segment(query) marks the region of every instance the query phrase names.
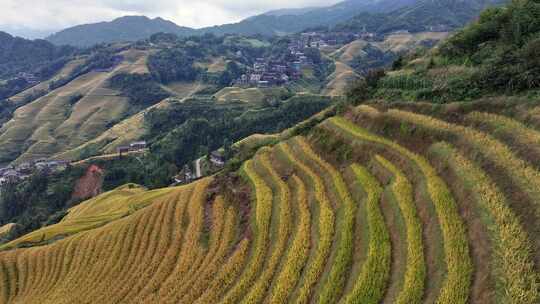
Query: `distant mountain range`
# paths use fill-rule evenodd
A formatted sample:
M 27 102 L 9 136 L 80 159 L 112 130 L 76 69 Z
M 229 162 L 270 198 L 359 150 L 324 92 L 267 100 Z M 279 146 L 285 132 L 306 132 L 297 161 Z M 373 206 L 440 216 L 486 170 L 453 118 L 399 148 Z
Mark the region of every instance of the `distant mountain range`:
M 401 30 L 407 30 L 411 32 L 434 31 L 449 31 L 461 27 L 476 18 L 485 7 L 504 4 L 507 0 L 423 0 L 411 5 L 402 7 L 387 13 L 362 13 L 350 19 L 336 25 L 332 30 L 341 30 L 358 31 L 365 30 L 381 34 Z
M 46 38 L 50 42 L 59 45 L 65 44 L 77 46 L 89 46 L 104 42 L 133 41 L 146 38 L 157 32 L 173 33 L 182 36 L 210 33 L 219 35 L 224 34 L 237 34 L 252 35 L 256 34 L 269 35 L 293 33 L 304 30 L 306 28 L 324 25 L 333 25 L 353 17 L 362 12 L 385 12 L 408 5 L 414 4 L 417 0 L 348 0 L 329 7 L 290 9 L 277 10 L 251 17 L 237 23 L 196 29 L 179 26 L 172 22 L 159 18 L 152 19 L 142 16 L 128 16 L 119 18 L 112 21 L 81 25 L 65 29 Z
M 443 25 L 443 28 L 454 28 L 459 27 L 475 18 L 483 8 L 489 5 L 507 2 L 504 0 L 347 0 L 328 7 L 314 7 L 276 10 L 248 18 L 237 23 L 228 24 L 197 29 L 179 26 L 173 22 L 158 18 L 153 19 L 143 16 L 128 16 L 119 18 L 109 22 L 80 25 L 63 30 L 45 39 L 57 45 L 70 45 L 84 47 L 106 42 L 134 41 L 147 38 L 153 34 L 160 32 L 171 33 L 181 36 L 198 35 L 208 33 L 219 35 L 230 34 L 253 35 L 257 34 L 268 35 L 280 35 L 298 32 L 310 28 L 325 26 L 332 26 L 349 22 L 361 25 L 377 15 L 378 23 L 382 20 L 385 24 L 378 26 L 390 30 L 406 29 L 411 30 L 423 30 Z
M 55 31 L 32 28 L 21 25 L 15 26 L 6 24 L 1 26 L 0 31 L 8 33 L 13 36 L 22 37 L 26 39 L 42 39 L 54 33 Z
M 172 22 L 159 18 L 151 19 L 144 16 L 126 16 L 114 20 L 110 22 L 103 22 L 91 24 L 80 25 L 63 30 L 46 38 L 49 42 L 59 45 L 90 46 L 95 44 L 102 43 L 125 41 L 134 41 L 147 38 L 153 34 L 160 32 L 173 33 L 180 35 L 188 35 L 193 33 L 193 29 L 179 26 Z
M 207 33 L 220 34 L 232 33 L 249 35 L 256 34 L 271 35 L 293 33 L 301 31 L 307 28 L 322 26 L 331 26 L 349 19 L 362 12 L 375 13 L 386 13 L 398 8 L 407 6 L 415 3 L 419 0 L 347 0 L 329 7 L 309 8 L 303 11 L 298 9 L 271 12 L 246 19 L 238 23 L 211 27 L 200 29 L 199 32 Z
M 301 8 L 283 9 L 279 9 L 271 11 L 269 11 L 263 14 L 263 15 L 274 16 L 293 15 L 297 15 L 296 16 L 304 14 L 314 10 L 316 10 L 320 7 L 304 7 L 306 8 Z

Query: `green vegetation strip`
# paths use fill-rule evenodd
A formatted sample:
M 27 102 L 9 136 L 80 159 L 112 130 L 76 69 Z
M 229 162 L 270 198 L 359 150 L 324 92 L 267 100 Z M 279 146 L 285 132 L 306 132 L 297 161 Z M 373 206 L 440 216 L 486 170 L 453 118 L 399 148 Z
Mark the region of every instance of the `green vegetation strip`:
M 521 146 L 527 149 L 530 149 L 540 154 L 540 132 L 533 129 L 529 128 L 520 122 L 508 117 L 489 113 L 476 112 L 472 112 L 465 117 L 468 122 L 488 128 L 496 136 L 502 135 L 504 137 L 509 137 L 513 139 L 513 143 Z
M 225 264 L 228 252 L 235 236 L 236 230 L 236 215 L 233 207 L 229 207 L 226 212 L 225 219 L 224 230 L 218 243 L 218 248 L 216 254 L 212 257 L 210 262 L 200 269 L 201 273 L 194 277 L 194 281 L 182 296 L 180 303 L 191 303 L 204 292 L 204 289 L 208 287 L 215 277 L 216 274 L 221 267 Z
M 258 303 L 262 301 L 266 294 L 267 290 L 270 285 L 283 254 L 285 252 L 291 228 L 291 216 L 290 193 L 289 189 L 286 183 L 284 182 L 273 168 L 269 156 L 269 152 L 261 153 L 260 159 L 262 165 L 272 180 L 272 183 L 276 184 L 278 188 L 279 198 L 279 225 L 277 229 L 277 240 L 271 254 L 270 258 L 263 271 L 251 289 L 247 294 L 241 303 Z
M 382 188 L 375 178 L 362 166 L 355 164 L 350 166 L 367 195 L 366 205 L 369 236 L 369 243 L 368 256 L 354 285 L 353 289 L 340 303 L 376 304 L 380 302 L 383 296 L 389 278 L 391 259 L 391 246 L 389 233 L 384 220 L 379 204 L 382 192 Z
M 416 207 L 413 201 L 413 191 L 412 186 L 405 175 L 393 164 L 378 154 L 375 159 L 395 176 L 391 187 L 405 221 L 406 226 L 407 246 L 407 259 L 406 263 L 407 267 L 403 287 L 397 298 L 396 303 L 404 304 L 421 303 L 424 288 L 424 284 L 426 273 L 426 267 L 424 257 L 424 247 L 422 237 L 422 225 L 416 211 Z
M 287 303 L 288 298 L 290 293 L 297 284 L 304 266 L 307 261 L 310 247 L 310 243 L 311 217 L 305 185 L 298 176 L 294 175 L 292 177 L 294 182 L 298 207 L 299 211 L 298 225 L 296 233 L 286 257 L 281 272 L 277 275 L 275 286 L 270 295 L 269 299 L 269 303 Z
M 246 162 L 243 168 L 243 173 L 253 186 L 255 193 L 255 212 L 254 227 L 253 227 L 255 238 L 253 250 L 251 257 L 242 274 L 240 279 L 232 289 L 225 296 L 223 303 L 238 303 L 241 298 L 245 295 L 249 288 L 255 282 L 256 278 L 264 264 L 264 258 L 266 255 L 269 236 L 270 225 L 273 196 L 272 190 L 267 186 L 262 178 L 256 174 L 252 160 Z
M 432 131 L 444 134 L 448 134 L 464 141 L 485 157 L 499 166 L 506 172 L 509 178 L 528 196 L 530 200 L 535 206 L 536 215 L 540 217 L 540 172 L 531 167 L 528 163 L 520 159 L 505 145 L 486 134 L 470 128 L 453 124 L 426 116 L 409 112 L 397 110 L 389 110 L 386 114 L 395 119 L 417 125 Z
M 400 145 L 389 140 L 373 134 L 345 119 L 340 117 L 335 117 L 328 120 L 326 125 L 332 126 L 361 140 L 371 142 L 388 147 L 410 159 L 419 167 L 426 179 L 428 192 L 435 207 L 438 219 L 440 223 L 443 234 L 445 259 L 448 272 L 437 300 L 437 303 L 467 303 L 469 297 L 472 274 L 472 264 L 464 225 L 459 215 L 456 204 L 449 190 L 443 180 L 438 176 L 436 171 L 425 158 L 408 150 Z
M 499 281 L 499 285 L 504 291 L 500 293 L 502 297 L 500 303 L 521 303 L 525 304 L 540 303 L 539 285 L 539 275 L 535 272 L 531 254 L 530 242 L 517 217 L 509 207 L 505 197 L 484 172 L 447 143 L 439 143 L 432 146 L 430 151 L 452 169 L 462 180 L 463 187 L 471 192 L 479 207 L 482 215 L 488 218 L 486 222 L 494 245 L 496 272 L 495 278 Z
M 329 256 L 333 240 L 335 229 L 335 217 L 334 212 L 326 194 L 322 179 L 304 163 L 296 159 L 293 155 L 292 151 L 286 143 L 281 143 L 278 146 L 297 168 L 311 179 L 315 188 L 315 198 L 319 204 L 318 231 L 319 238 L 314 258 L 308 263 L 304 278 L 299 288 L 299 292 L 293 303 L 301 304 L 308 303 L 313 292 L 314 287 L 317 281 L 322 274 L 327 260 Z
M 356 210 L 356 206 L 349 193 L 346 185 L 340 174 L 334 167 L 317 155 L 303 138 L 299 137 L 297 141 L 303 152 L 307 155 L 326 171 L 330 174 L 342 205 L 339 207 L 343 208 L 343 214 L 338 229 L 340 234 L 335 258 L 332 265 L 329 275 L 319 295 L 319 303 L 336 303 L 342 294 L 346 284 L 349 270 L 351 266 L 353 257 L 354 227 Z

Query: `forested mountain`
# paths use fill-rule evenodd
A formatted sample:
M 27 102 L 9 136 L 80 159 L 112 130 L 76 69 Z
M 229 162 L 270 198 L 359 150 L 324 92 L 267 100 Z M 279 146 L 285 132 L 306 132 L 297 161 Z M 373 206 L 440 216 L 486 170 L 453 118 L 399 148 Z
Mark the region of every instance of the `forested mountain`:
M 475 19 L 480 13 L 484 9 L 489 6 L 497 6 L 508 1 L 505 0 L 422 0 L 411 5 L 400 8 L 385 14 L 362 13 L 345 22 L 342 22 L 335 26 L 334 30 L 354 30 L 359 31 L 366 30 L 370 32 L 383 33 L 387 33 L 400 30 L 407 30 L 411 32 L 432 31 L 450 31 L 461 27 Z
M 46 38 L 49 42 L 59 45 L 90 46 L 101 43 L 131 41 L 135 41 L 145 39 L 158 32 L 173 33 L 182 36 L 193 34 L 193 30 L 188 28 L 179 26 L 169 21 L 159 18 L 150 19 L 144 16 L 125 16 L 114 20 L 110 22 L 103 22 L 92 24 L 79 25 L 71 28 L 65 29 Z
M 211 33 L 218 35 L 229 34 L 253 35 L 257 34 L 268 35 L 283 34 L 299 32 L 309 27 L 333 25 L 356 15 L 361 12 L 388 12 L 397 8 L 415 3 L 418 0 L 348 0 L 329 7 L 288 10 L 280 10 L 251 17 L 237 23 L 221 25 L 198 29 L 186 28 L 160 18 L 152 19 L 141 16 L 122 17 L 109 22 L 104 22 L 93 24 L 81 25 L 66 29 L 48 37 L 47 40 L 58 45 L 66 44 L 78 46 L 89 46 L 99 43 L 105 42 L 134 41 L 147 38 L 151 35 L 158 32 L 173 33 L 181 36 L 196 35 Z
M 40 70 L 58 59 L 74 53 L 74 48 L 70 47 L 58 47 L 47 41 L 43 40 L 29 40 L 18 37 L 14 37 L 4 32 L 0 32 L 0 79 L 4 79 L 20 72 L 32 73 Z
M 4 122 L 12 107 L 3 103 L 3 99 L 13 95 L 46 79 L 58 72 L 77 51 L 74 47 L 66 46 L 58 47 L 45 40 L 28 40 L 21 38 L 12 36 L 4 32 L 0 32 L 0 125 Z
M 398 30 L 407 30 L 416 32 L 433 30 L 444 31 L 455 29 L 473 20 L 484 7 L 507 2 L 503 0 L 352 0 L 348 0 L 329 7 L 278 10 L 251 17 L 237 23 L 219 25 L 198 29 L 182 27 L 160 18 L 152 19 L 142 16 L 134 16 L 118 18 L 110 22 L 82 25 L 66 29 L 48 37 L 47 40 L 58 45 L 66 44 L 78 46 L 89 46 L 104 42 L 134 41 L 147 38 L 158 32 L 173 33 L 180 36 L 198 35 L 209 33 L 219 35 L 230 34 L 253 35 L 281 35 L 299 32 L 309 28 L 332 27 L 358 30 L 369 29 L 382 33 Z
M 484 96 L 497 96 L 503 94 L 528 96 L 533 99 L 538 98 L 538 89 L 540 89 L 540 40 L 538 36 L 540 32 L 540 5 L 533 1 L 514 1 L 506 7 L 489 8 L 482 13 L 477 21 L 464 28 L 429 52 L 409 53 L 393 63 L 396 71 L 380 74 L 368 86 L 357 91 L 363 95 L 370 92 L 371 96 L 395 101 L 399 100 L 439 102 L 443 103 L 455 100 L 473 100 Z
M 348 19 L 362 12 L 378 13 L 384 13 L 409 5 L 413 4 L 418 0 L 347 0 L 332 6 L 312 9 L 302 12 L 295 11 L 293 14 L 264 14 L 252 17 L 238 23 L 211 27 L 200 29 L 201 32 L 210 32 L 216 34 L 232 33 L 249 34 L 257 34 L 272 35 L 298 32 L 310 27 L 325 26 L 331 26 Z
M 413 31 L 423 31 L 433 29 L 441 30 L 448 29 L 452 30 L 461 27 L 475 19 L 480 13 L 484 9 L 489 6 L 499 5 L 508 2 L 507 0 L 425 0 L 417 2 L 413 5 L 396 10 L 389 14 L 389 19 L 393 20 L 387 24 L 382 26 L 381 30 L 385 32 L 407 28 Z

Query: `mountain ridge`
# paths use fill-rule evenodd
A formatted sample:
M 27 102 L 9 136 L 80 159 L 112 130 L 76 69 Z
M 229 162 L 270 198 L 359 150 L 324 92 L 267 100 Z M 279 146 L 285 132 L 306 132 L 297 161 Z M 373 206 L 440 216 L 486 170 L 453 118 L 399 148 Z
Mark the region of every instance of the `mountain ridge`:
M 160 32 L 173 33 L 179 36 L 199 35 L 209 33 L 218 35 L 233 34 L 254 35 L 258 34 L 267 35 L 286 34 L 298 32 L 310 27 L 323 25 L 328 26 L 336 24 L 342 20 L 351 18 L 361 12 L 387 12 L 394 9 L 415 3 L 418 0 L 348 0 L 326 7 L 322 7 L 276 10 L 253 16 L 236 23 L 211 26 L 197 29 L 180 26 L 171 21 L 160 18 L 151 19 L 143 16 L 126 16 L 117 18 L 109 22 L 102 22 L 90 24 L 79 25 L 62 30 L 45 39 L 55 44 L 66 44 L 78 46 L 88 46 L 105 42 L 134 41 L 147 38 L 152 34 Z M 121 26 L 128 20 L 133 22 L 137 19 L 142 23 L 135 27 L 140 29 L 129 32 L 116 27 Z M 88 37 L 91 33 L 94 37 Z
M 94 44 L 103 43 L 120 42 L 135 41 L 147 38 L 153 34 L 160 32 L 173 33 L 182 36 L 190 33 L 193 29 L 186 27 L 179 26 L 172 22 L 159 17 L 151 19 L 145 16 L 124 16 L 115 19 L 109 22 L 104 21 L 96 23 L 79 25 L 62 30 L 47 37 L 46 40 L 57 45 L 68 44 L 78 46 L 90 46 Z M 87 37 L 92 34 L 94 37 Z

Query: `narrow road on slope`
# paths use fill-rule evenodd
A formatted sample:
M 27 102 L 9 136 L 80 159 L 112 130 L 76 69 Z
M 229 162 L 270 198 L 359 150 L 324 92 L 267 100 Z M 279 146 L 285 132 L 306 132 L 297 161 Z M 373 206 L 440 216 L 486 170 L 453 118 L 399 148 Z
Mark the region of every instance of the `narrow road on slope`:
M 202 176 L 201 172 L 201 168 L 200 163 L 202 159 L 202 157 L 198 159 L 195 162 L 195 169 L 196 173 L 195 171 L 196 178 L 200 178 Z

